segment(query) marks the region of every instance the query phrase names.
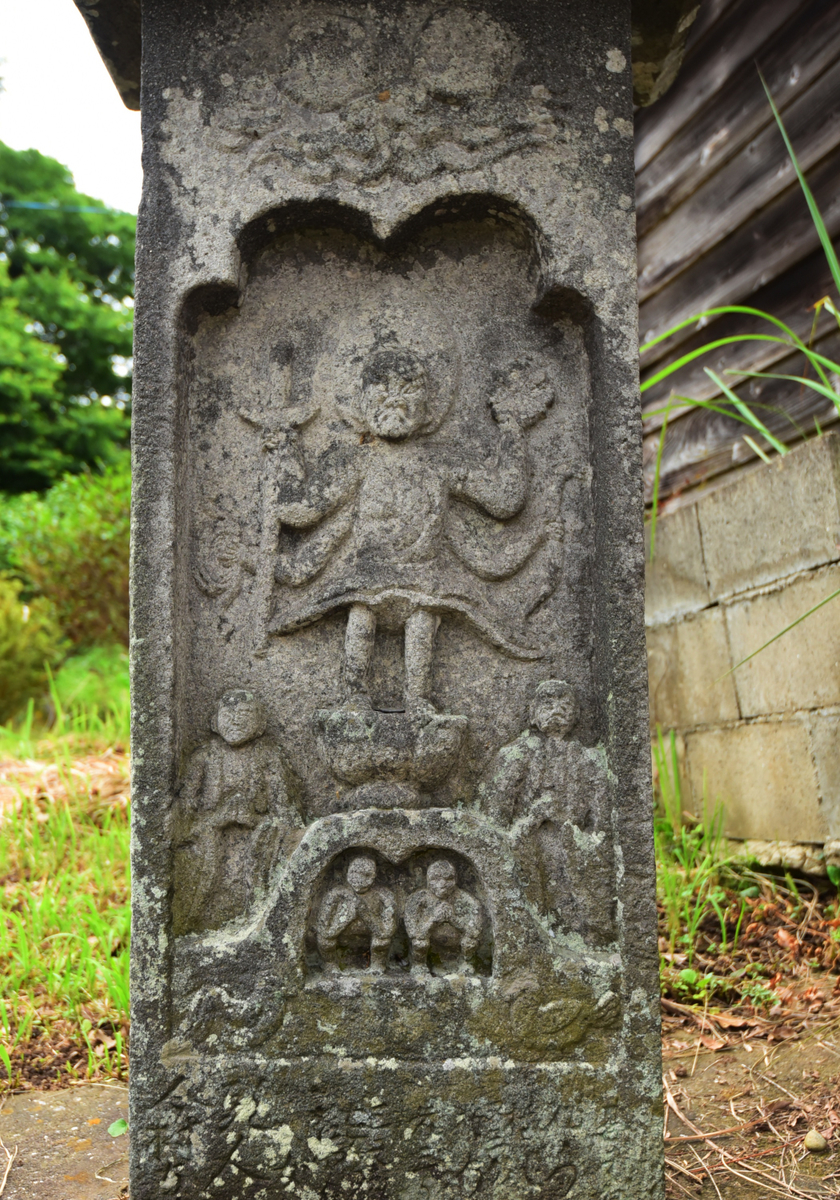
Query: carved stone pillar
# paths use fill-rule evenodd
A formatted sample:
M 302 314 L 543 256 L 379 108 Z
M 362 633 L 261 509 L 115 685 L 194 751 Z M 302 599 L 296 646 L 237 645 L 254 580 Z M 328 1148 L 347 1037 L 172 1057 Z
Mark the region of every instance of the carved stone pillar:
M 643 614 L 641 451 L 637 378 L 630 11 L 628 0 L 443 3 L 143 0 L 143 101 L 146 181 L 138 236 L 133 579 L 134 746 L 132 1200 L 379 1198 L 383 1200 L 635 1200 L 662 1194 L 657 969 Z

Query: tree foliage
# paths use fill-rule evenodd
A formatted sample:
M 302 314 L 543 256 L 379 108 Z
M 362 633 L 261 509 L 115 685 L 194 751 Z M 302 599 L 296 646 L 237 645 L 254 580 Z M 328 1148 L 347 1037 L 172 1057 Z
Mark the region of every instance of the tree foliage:
M 0 142 L 0 490 L 10 492 L 43 490 L 67 472 L 78 473 L 87 466 L 114 461 L 128 440 L 129 424 L 135 217 L 105 209 L 100 202 L 78 192 L 67 169 L 35 150 L 15 151 Z

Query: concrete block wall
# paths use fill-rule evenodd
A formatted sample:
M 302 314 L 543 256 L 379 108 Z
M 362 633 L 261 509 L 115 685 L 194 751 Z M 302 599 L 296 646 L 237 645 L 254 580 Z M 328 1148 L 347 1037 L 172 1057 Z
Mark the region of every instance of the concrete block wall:
M 676 729 L 695 812 L 707 801 L 724 803 L 727 834 L 747 842 L 760 861 L 824 871 L 826 861 L 840 863 L 840 595 L 731 674 L 731 667 L 840 588 L 840 434 L 833 433 L 812 441 L 658 520 L 654 563 L 648 562 L 646 611 L 652 728 Z

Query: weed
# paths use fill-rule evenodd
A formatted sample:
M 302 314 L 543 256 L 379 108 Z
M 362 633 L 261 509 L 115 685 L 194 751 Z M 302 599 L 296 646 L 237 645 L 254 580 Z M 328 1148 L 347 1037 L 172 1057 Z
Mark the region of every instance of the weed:
M 836 970 L 840 955 L 840 938 L 833 936 L 840 923 L 840 899 L 820 892 L 812 883 L 786 873 L 783 880 L 755 869 L 742 854 L 734 853 L 724 835 L 724 811 L 718 802 L 710 806 L 704 784 L 700 817 L 685 811 L 676 735 L 672 732 L 666 737 L 659 728 L 652 751 L 656 808 L 654 825 L 660 928 L 660 968 L 663 996 L 706 1004 L 713 998 L 764 1006 L 777 1002 L 773 981 L 814 968 Z
M 669 953 L 673 958 L 678 948 L 685 953 L 690 969 L 698 930 L 710 907 L 719 912 L 725 943 L 726 929 L 721 904 L 727 897 L 719 883 L 721 869 L 727 861 L 721 854 L 723 815 L 720 805 L 708 818 L 705 796 L 703 803 L 703 819 L 683 820 L 682 792 L 675 734 L 670 732 L 668 746 L 659 728 L 654 749 L 654 763 L 662 814 L 655 822 L 655 842 L 658 867 L 658 888 L 660 903 L 664 911 Z

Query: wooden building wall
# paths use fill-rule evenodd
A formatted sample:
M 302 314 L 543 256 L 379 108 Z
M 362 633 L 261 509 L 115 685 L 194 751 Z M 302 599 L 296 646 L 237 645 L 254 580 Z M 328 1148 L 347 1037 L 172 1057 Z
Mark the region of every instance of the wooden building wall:
M 835 293 L 824 254 L 760 82 L 759 67 L 771 89 L 832 238 L 840 236 L 840 0 L 703 0 L 681 71 L 669 92 L 652 106 L 636 112 L 636 145 L 640 336 L 642 342 L 711 307 L 734 303 L 763 309 L 788 322 L 807 343 L 815 316 L 810 307 L 822 296 Z M 691 488 L 714 485 L 757 458 L 742 436 L 750 431 L 732 417 L 677 405 L 670 415 L 662 454 L 660 496 L 672 507 Z M 753 341 L 713 350 L 643 395 L 646 486 L 650 496 L 662 417 L 652 414 L 673 395 L 713 401 L 721 394 L 702 369 L 804 374 L 803 357 L 773 343 Z M 781 441 L 797 442 L 838 419 L 832 403 L 800 385 L 774 380 L 750 380 L 739 374 L 724 377 Z M 767 333 L 767 323 L 748 315 L 726 316 L 691 325 L 642 356 L 642 379 L 649 379 L 666 363 L 709 341 L 739 333 Z M 825 312 L 817 323 L 815 346 L 830 358 L 840 361 L 840 336 L 835 319 Z

